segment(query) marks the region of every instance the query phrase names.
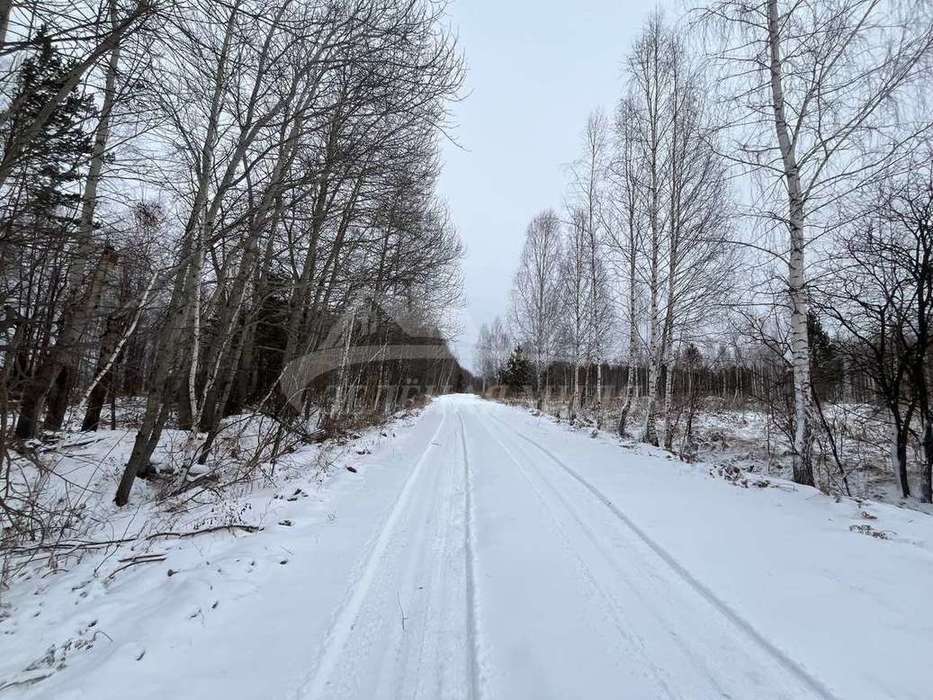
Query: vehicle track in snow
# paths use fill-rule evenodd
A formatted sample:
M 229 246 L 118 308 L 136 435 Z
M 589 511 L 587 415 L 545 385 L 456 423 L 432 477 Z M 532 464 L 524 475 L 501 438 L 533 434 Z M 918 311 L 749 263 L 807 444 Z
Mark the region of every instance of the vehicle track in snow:
M 686 584 L 720 614 L 802 684 L 813 696 L 829 700 L 835 700 L 835 695 L 803 667 L 761 634 L 755 627 L 702 583 L 667 550 L 641 528 L 604 493 L 558 456 L 535 440 L 502 420 L 492 412 L 484 413 L 508 435 L 512 435 L 536 449 L 601 505 Z M 562 495 L 560 490 L 552 484 L 551 488 L 567 509 L 580 524 L 594 543 L 598 544 L 590 528 L 586 527 L 576 508 Z
M 480 700 L 482 696 L 482 680 L 479 667 L 477 608 L 476 577 L 475 570 L 477 563 L 473 538 L 472 471 L 466 437 L 466 430 L 462 414 L 458 411 L 463 462 L 464 518 L 464 543 L 466 586 L 466 628 L 469 639 L 467 644 L 468 696 L 472 700 Z
M 336 612 L 332 626 L 323 644 L 312 673 L 299 688 L 296 694 L 297 698 L 330 698 L 340 693 L 332 687 L 335 672 L 342 655 L 356 653 L 346 648 L 350 639 L 358 629 L 362 611 L 367 601 L 377 595 L 386 596 L 385 583 L 400 571 L 384 571 L 392 566 L 386 562 L 388 548 L 397 534 L 399 524 L 412 506 L 413 494 L 418 488 L 428 462 L 448 422 L 447 410 L 442 408 L 441 420 L 409 474 L 385 521 L 379 527 L 375 540 L 358 569 L 359 573 L 349 588 L 345 601 Z M 397 658 L 399 650 L 408 655 L 415 645 L 423 654 L 424 638 L 419 639 L 417 645 L 412 644 L 409 633 L 403 642 L 382 646 L 382 657 L 379 661 L 378 684 L 387 697 L 393 695 L 390 686 L 396 686 L 402 679 L 389 677 L 393 674 L 404 673 L 410 660 Z M 401 568 L 401 577 L 410 578 L 418 573 L 421 562 L 415 559 L 429 551 L 437 554 L 438 546 L 428 547 L 424 542 L 426 531 L 419 527 L 414 533 L 414 538 L 406 548 L 413 556 Z M 406 612 L 402 604 L 400 591 L 396 588 L 398 599 L 398 610 L 396 614 L 404 633 L 410 630 L 405 628 Z M 438 569 L 443 574 L 443 567 L 433 566 L 434 574 L 430 590 L 443 592 L 445 584 L 437 580 Z M 446 534 L 446 523 L 438 525 L 438 532 Z M 425 631 L 423 626 L 418 629 L 422 636 Z M 393 660 L 388 657 L 394 652 L 397 657 Z
M 506 698 L 522 687 L 537 694 L 615 690 L 636 697 L 745 697 L 752 687 L 760 698 L 832 697 L 830 692 L 717 597 L 568 461 L 515 425 L 498 418 L 495 405 L 439 402 L 439 421 L 415 463 L 401 479 L 402 484 L 349 580 L 344 601 L 337 606 L 312 670 L 296 694 L 297 698 Z M 572 655 L 564 655 L 561 643 L 577 648 Z
M 529 474 L 529 470 L 505 443 L 489 427 L 484 425 L 483 429 L 517 468 L 519 472 L 534 494 L 538 502 L 546 512 L 562 540 L 564 548 L 576 561 L 586 582 L 603 600 L 606 614 L 611 619 L 617 633 L 632 652 L 638 654 L 640 661 L 650 672 L 659 689 L 663 691 L 669 698 L 679 697 L 669 686 L 662 668 L 650 658 L 645 640 L 638 633 L 628 616 L 624 607 L 610 591 L 609 588 L 579 550 L 575 548 L 568 528 L 550 504 L 535 480 Z M 714 682 L 713 678 L 709 675 L 709 681 Z

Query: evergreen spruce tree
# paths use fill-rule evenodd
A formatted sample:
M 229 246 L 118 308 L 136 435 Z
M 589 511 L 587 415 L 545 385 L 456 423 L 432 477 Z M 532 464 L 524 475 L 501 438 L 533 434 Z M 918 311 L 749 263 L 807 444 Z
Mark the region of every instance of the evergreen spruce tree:
M 811 309 L 808 315 L 808 331 L 811 349 L 811 368 L 813 387 L 819 399 L 830 399 L 832 388 L 839 385 L 842 380 L 842 367 L 837 347 L 823 326 L 817 314 Z
M 91 132 L 85 128 L 95 112 L 92 95 L 83 95 L 75 88 L 46 122 L 38 136 L 25 145 L 19 158 L 18 177 L 24 196 L 24 213 L 66 226 L 74 221 L 81 192 L 77 184 L 83 175 L 81 169 L 92 150 Z M 64 56 L 49 38 L 47 28 L 42 28 L 37 36 L 38 51 L 23 62 L 19 72 L 16 93 L 11 103 L 14 107 L 2 133 L 5 153 L 9 152 L 11 144 L 21 130 L 32 124 L 41 110 L 61 88 L 75 61 Z
M 531 384 L 533 375 L 531 366 L 520 344 L 513 351 L 509 357 L 505 371 L 503 373 L 503 382 L 512 392 L 521 392 Z
M 4 253 L 8 248 L 12 255 L 4 255 L 4 265 L 17 265 L 23 271 L 53 258 L 57 276 L 66 277 L 79 217 L 83 172 L 92 150 L 90 123 L 95 111 L 93 96 L 82 94 L 76 87 L 60 104 L 33 139 L 20 147 L 13 169 L 14 177 L 3 217 L 3 233 Z M 10 114 L 1 133 L 5 161 L 14 150 L 13 145 L 25 129 L 35 122 L 38 114 L 62 88 L 74 63 L 55 46 L 44 27 L 36 37 L 37 51 L 22 62 Z M 29 381 L 23 393 L 16 429 L 16 436 L 23 439 L 35 436 L 39 411 L 48 391 L 43 369 L 48 348 L 40 348 L 38 357 L 27 364 L 31 369 L 30 376 L 17 378 Z M 50 289 L 45 291 L 48 305 L 38 305 L 28 322 L 34 325 L 58 323 L 61 308 L 53 303 L 55 290 Z M 32 245 L 16 245 L 21 241 L 30 241 Z

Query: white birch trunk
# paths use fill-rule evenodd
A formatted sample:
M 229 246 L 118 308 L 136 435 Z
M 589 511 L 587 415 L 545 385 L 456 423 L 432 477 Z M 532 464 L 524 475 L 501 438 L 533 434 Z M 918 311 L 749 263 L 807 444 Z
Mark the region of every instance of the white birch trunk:
M 787 122 L 784 98 L 779 14 L 777 0 L 768 0 L 768 39 L 770 58 L 770 80 L 776 132 L 782 158 L 788 194 L 788 221 L 790 241 L 788 286 L 791 305 L 791 344 L 795 407 L 795 421 L 793 478 L 796 483 L 814 485 L 811 456 L 812 441 L 811 418 L 812 390 L 810 372 L 810 353 L 808 329 L 808 296 L 805 263 L 805 206 L 795 148 Z

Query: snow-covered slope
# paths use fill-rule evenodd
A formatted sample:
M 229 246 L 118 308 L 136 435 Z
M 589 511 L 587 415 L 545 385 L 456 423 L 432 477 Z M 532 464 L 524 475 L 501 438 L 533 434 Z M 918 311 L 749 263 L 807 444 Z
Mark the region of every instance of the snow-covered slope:
M 23 586 L 11 592 L 12 616 L 0 623 L 0 684 L 13 682 L 0 697 L 87 698 L 680 698 L 764 697 L 927 698 L 925 667 L 933 652 L 933 518 L 913 511 L 828 497 L 787 483 L 721 478 L 705 466 L 685 464 L 520 411 L 469 396 L 439 398 L 412 424 L 352 461 L 357 473 L 342 470 L 307 498 L 270 500 L 262 532 L 250 536 L 209 535 L 166 543 L 164 561 L 130 569 L 107 581 L 116 561 L 97 568 L 91 561 L 42 582 L 35 596 Z

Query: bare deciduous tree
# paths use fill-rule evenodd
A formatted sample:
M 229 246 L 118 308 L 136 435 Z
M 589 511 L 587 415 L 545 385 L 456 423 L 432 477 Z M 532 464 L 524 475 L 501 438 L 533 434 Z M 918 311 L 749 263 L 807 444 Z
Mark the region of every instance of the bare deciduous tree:
M 795 403 L 794 478 L 798 483 L 812 484 L 812 392 L 810 348 L 807 323 L 809 308 L 808 252 L 827 221 L 827 210 L 841 198 L 873 178 L 877 168 L 908 145 L 917 130 L 892 119 L 893 102 L 919 76 L 933 44 L 933 27 L 925 13 L 882 0 L 835 0 L 807 2 L 716 0 L 705 9 L 703 17 L 719 30 L 716 57 L 723 66 L 726 104 L 736 113 L 737 133 L 732 159 L 763 177 L 773 209 L 762 211 L 767 205 L 757 202 L 759 212 L 787 232 L 784 243 L 774 248 L 776 257 L 787 266 L 786 284 L 789 301 Z
M 533 359 L 536 376 L 535 388 L 539 409 L 543 404 L 545 391 L 544 378 L 548 363 L 553 359 L 557 343 L 561 313 L 560 300 L 560 268 L 562 256 L 559 218 L 554 211 L 545 211 L 534 218 L 528 228 L 512 291 L 511 321 L 516 337 Z

